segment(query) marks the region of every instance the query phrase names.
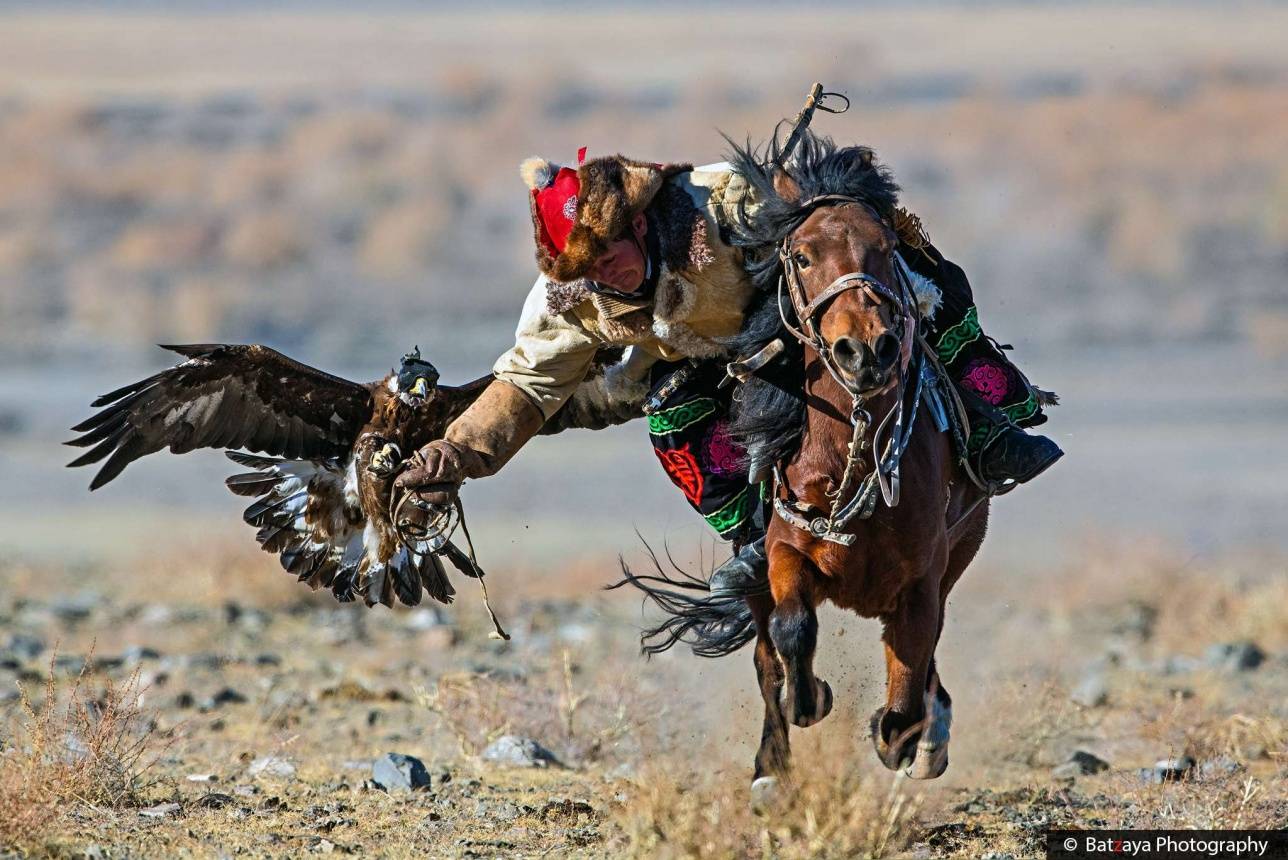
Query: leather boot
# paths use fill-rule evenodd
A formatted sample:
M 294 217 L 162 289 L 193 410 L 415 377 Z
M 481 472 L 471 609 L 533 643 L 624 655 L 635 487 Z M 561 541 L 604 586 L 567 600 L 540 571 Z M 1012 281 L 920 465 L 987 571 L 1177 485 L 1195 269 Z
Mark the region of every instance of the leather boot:
M 1050 438 L 1035 434 L 1031 435 L 1014 426 L 1008 426 L 997 433 L 987 444 L 979 456 L 980 477 L 986 482 L 999 484 L 1006 481 L 1022 484 L 1038 476 L 1064 455 L 1062 449 Z
M 769 587 L 768 578 L 769 565 L 765 551 L 765 537 L 763 533 L 759 538 L 743 545 L 738 552 L 712 573 L 708 586 L 711 597 L 742 597 L 766 593 Z

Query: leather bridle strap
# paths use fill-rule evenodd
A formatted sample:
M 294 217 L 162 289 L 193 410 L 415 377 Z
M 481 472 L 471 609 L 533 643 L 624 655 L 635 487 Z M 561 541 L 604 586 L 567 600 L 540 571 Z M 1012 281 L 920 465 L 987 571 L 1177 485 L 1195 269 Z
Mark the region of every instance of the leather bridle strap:
M 813 316 L 818 313 L 827 302 L 846 291 L 858 289 L 866 293 L 875 303 L 880 304 L 883 299 L 887 299 L 897 306 L 901 304 L 900 299 L 878 279 L 866 273 L 853 272 L 840 276 L 804 307 L 798 311 L 802 319 L 812 320 Z

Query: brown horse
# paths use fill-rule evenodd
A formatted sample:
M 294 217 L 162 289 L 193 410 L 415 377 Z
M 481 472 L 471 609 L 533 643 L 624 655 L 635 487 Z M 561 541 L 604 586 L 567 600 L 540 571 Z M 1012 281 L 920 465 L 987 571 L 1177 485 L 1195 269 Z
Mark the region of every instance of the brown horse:
M 789 766 L 788 726 L 808 727 L 825 718 L 833 706 L 830 686 L 814 674 L 812 663 L 818 637 L 817 607 L 825 601 L 883 621 L 887 676 L 887 700 L 872 718 L 872 737 L 882 763 L 916 778 L 935 778 L 946 770 L 951 701 L 934 661 L 948 594 L 982 544 L 988 517 L 988 502 L 962 471 L 950 437 L 922 395 L 921 362 L 934 362 L 918 339 L 919 300 L 929 292 L 897 257 L 898 239 L 892 226 L 896 186 L 865 147 L 839 147 L 808 134 L 789 170 L 773 166 L 781 160 L 775 142 L 763 159 L 748 149 L 735 149 L 735 168 L 747 178 L 758 201 L 756 211 L 743 210 L 741 243 L 758 251 L 748 265 L 766 300 L 743 345 L 778 336 L 797 348 L 797 360 L 742 386 L 733 427 L 748 443 L 754 474 L 758 463 L 776 463 L 774 515 L 767 530 L 770 591 L 737 599 L 695 598 L 633 580 L 673 615 L 644 644 L 652 652 L 684 640 L 706 655 L 724 654 L 750 641 L 754 622 L 755 664 L 765 705 L 763 739 L 755 761 L 756 787 L 773 785 Z

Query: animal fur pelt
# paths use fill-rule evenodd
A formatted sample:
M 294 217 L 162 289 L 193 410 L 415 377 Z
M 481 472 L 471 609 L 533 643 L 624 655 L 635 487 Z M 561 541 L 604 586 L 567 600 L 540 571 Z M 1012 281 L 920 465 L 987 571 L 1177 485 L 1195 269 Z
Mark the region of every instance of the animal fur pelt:
M 623 234 L 634 216 L 644 211 L 668 177 L 693 169 L 691 165 L 662 165 L 634 161 L 618 154 L 589 160 L 576 169 L 580 186 L 576 203 L 576 222 L 563 251 L 554 256 L 541 238 L 541 224 L 534 195 L 530 198 L 537 262 L 541 271 L 556 282 L 568 282 L 583 277 L 597 258 L 607 250 L 608 245 Z M 530 190 L 536 191 L 551 183 L 561 166 L 535 156 L 524 161 L 519 172 Z

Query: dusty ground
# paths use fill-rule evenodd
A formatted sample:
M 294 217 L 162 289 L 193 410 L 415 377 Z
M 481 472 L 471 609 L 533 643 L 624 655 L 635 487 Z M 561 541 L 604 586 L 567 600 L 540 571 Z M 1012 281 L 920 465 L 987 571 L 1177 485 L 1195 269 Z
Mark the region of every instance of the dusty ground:
M 555 588 L 582 598 L 527 599 L 520 578 L 507 580 L 503 616 L 515 635 L 512 644 L 489 640 L 477 596 L 467 590 L 451 610 L 369 611 L 302 594 L 267 558 L 235 551 L 192 550 L 170 558 L 101 570 L 7 564 L 0 616 L 4 676 L 0 805 L 3 840 L 31 856 L 284 856 L 312 852 L 355 852 L 391 856 L 926 856 L 1033 855 L 1048 826 L 1288 827 L 1288 593 L 1281 557 L 1178 564 L 1137 551 L 1107 549 L 1075 579 L 995 600 L 988 577 L 954 609 L 962 622 L 941 647 L 958 708 L 951 771 L 937 784 L 916 784 L 880 770 L 860 727 L 880 692 L 870 677 L 854 692 L 855 659 L 820 658 L 841 696 L 837 714 L 794 738 L 803 781 L 797 807 L 766 819 L 748 811 L 747 786 L 757 713 L 746 654 L 715 667 L 684 656 L 645 662 L 635 656 L 636 603 L 596 594 L 584 579 L 607 579 L 612 566 L 574 573 Z M 391 795 L 371 785 L 371 761 L 387 751 L 418 756 L 431 774 L 429 790 Z M 479 752 L 505 733 L 534 738 L 550 749 L 563 765 L 525 769 L 487 763 Z M 1153 784 L 1138 773 L 1159 759 L 1184 755 L 1198 762 L 1179 782 Z M 1052 770 L 1081 749 L 1109 762 L 1100 774 L 1063 776 Z M 849 625 L 836 613 L 824 617 L 825 653 Z M 59 708 L 40 720 L 51 664 Z M 269 756 L 289 766 L 256 775 L 252 764 Z M 76 686 L 83 709 L 67 717 L 62 705 Z M 1253 643 L 1229 656 L 1216 654 L 1221 643 Z M 18 689 L 30 697 L 36 719 L 26 713 Z M 848 639 L 866 652 L 875 641 Z

